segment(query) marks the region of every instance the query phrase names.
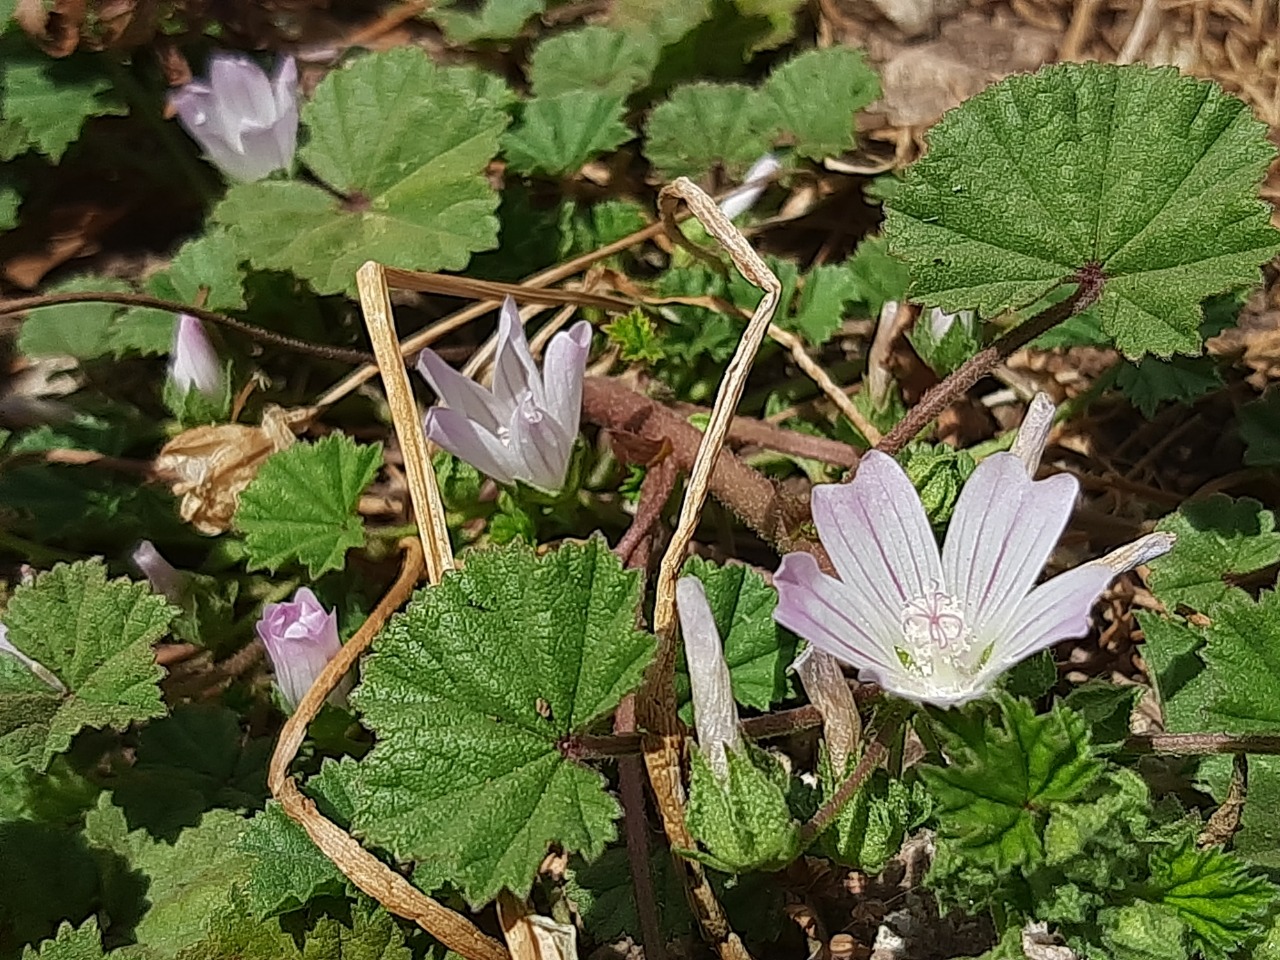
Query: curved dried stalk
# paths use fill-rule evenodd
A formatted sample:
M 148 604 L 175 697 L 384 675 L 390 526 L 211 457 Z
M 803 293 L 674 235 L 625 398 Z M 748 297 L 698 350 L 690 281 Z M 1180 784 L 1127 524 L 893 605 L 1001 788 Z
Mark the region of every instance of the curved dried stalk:
M 452 950 L 469 960 L 511 960 L 504 945 L 483 933 L 470 920 L 422 893 L 394 870 L 382 863 L 341 827 L 323 816 L 287 771 L 305 737 L 307 728 L 330 692 L 348 672 L 389 617 L 409 598 L 423 571 L 423 553 L 418 541 L 408 538 L 400 543 L 406 554 L 398 578 L 356 634 L 327 665 L 284 726 L 272 756 L 268 772 L 268 786 L 287 814 L 303 828 L 314 843 L 357 887 L 380 902 L 389 911 L 413 921 Z
M 767 333 L 781 293 L 780 282 L 746 240 L 718 208 L 713 200 L 690 180 L 682 177 L 665 187 L 659 195 L 659 208 L 663 223 L 672 239 L 703 259 L 708 254 L 689 242 L 676 226 L 675 211 L 680 200 L 726 250 L 743 277 L 764 292 L 725 373 L 689 479 L 677 524 L 660 564 L 656 590 L 654 629 L 658 639 L 658 652 L 636 700 L 641 723 L 648 731 L 644 739 L 645 761 L 669 841 L 675 848 L 692 849 L 696 844 L 685 823 L 680 756 L 684 738 L 677 715 L 673 681 L 676 653 L 675 582 L 707 497 L 711 475 L 726 438 L 754 358 Z M 749 955 L 739 938 L 733 933 L 699 863 L 680 859 L 690 897 L 704 934 L 714 942 L 722 960 L 741 960 Z

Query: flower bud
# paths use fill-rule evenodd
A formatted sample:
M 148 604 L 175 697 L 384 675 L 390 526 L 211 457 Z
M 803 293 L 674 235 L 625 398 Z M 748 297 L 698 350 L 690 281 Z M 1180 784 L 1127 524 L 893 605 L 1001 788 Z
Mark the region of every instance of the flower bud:
M 171 93 L 169 100 L 185 129 L 200 144 L 209 160 L 231 179 L 247 182 L 259 180 L 278 169 L 291 167 L 296 146 L 298 122 L 296 62 L 290 57 L 281 61 L 272 79 L 252 59 L 238 54 L 216 53 L 210 58 L 208 78 L 196 79 Z
M 149 540 L 142 540 L 131 554 L 133 565 L 149 582 L 153 592 L 162 595 L 172 603 L 180 604 L 185 577 L 164 558 Z
M 255 629 L 266 649 L 274 670 L 277 684 L 291 708 L 296 708 L 301 699 L 342 645 L 338 634 L 336 610 L 327 612 L 309 588 L 298 588 L 291 601 L 265 605 Z M 343 706 L 350 683 L 350 677 L 343 680 L 328 697 L 330 702 Z
M 726 196 L 719 204 L 721 211 L 728 219 L 733 220 L 750 210 L 763 194 L 769 184 L 781 170 L 781 165 L 775 155 L 768 153 L 759 158 L 748 171 L 744 178 L 743 185 Z
M 217 354 L 200 321 L 196 318 L 187 314 L 181 314 L 176 325 L 170 361 L 169 376 L 179 393 L 184 394 L 193 389 L 212 400 L 221 396 L 223 378 L 222 367 Z
M 676 581 L 677 604 L 690 680 L 697 741 L 715 776 L 723 782 L 729 777 L 726 750 L 740 751 L 742 746 L 737 709 L 732 690 L 729 669 L 724 657 L 718 630 L 701 581 L 694 576 L 685 576 Z

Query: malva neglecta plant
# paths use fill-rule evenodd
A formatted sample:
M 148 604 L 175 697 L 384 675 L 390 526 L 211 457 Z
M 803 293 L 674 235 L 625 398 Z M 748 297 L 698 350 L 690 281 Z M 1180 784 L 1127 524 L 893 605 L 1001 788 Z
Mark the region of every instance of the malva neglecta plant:
M 60 273 L 43 292 L 0 300 L 16 332 L 14 370 L 47 378 L 0 396 L 0 602 L 0 960 L 271 960 L 574 957 L 611 944 L 663 957 L 1262 958 L 1280 956 L 1280 535 L 1269 498 L 1280 466 L 1276 400 L 1205 341 L 1233 326 L 1280 244 L 1259 186 L 1277 153 L 1247 105 L 1214 82 L 1143 64 L 1062 63 L 1001 80 L 944 114 L 904 173 L 859 181 L 885 215 L 840 263 L 789 248 L 781 198 L 858 145 L 856 117 L 880 95 L 875 72 L 854 48 L 805 49 L 789 6 L 567 26 L 512 47 L 542 5 L 493 1 L 421 12 L 461 55 L 437 60 L 415 45 L 317 58 L 209 49 L 225 28 L 171 10 L 165 48 L 194 68 L 163 79 L 143 53 L 39 50 L 29 17 L 0 2 L 0 230 L 25 228 L 43 210 L 39 183 L 119 140 L 98 163 L 138 167 L 186 206 L 150 268 Z M 1233 398 L 1227 427 L 1244 484 L 1098 478 L 1081 465 L 1115 442 L 1102 411 L 1136 425 L 1219 390 Z M 1078 391 L 1012 365 L 1025 348 L 1061 358 L 1085 347 L 1108 362 Z M 728 19 L 729 61 L 689 55 Z

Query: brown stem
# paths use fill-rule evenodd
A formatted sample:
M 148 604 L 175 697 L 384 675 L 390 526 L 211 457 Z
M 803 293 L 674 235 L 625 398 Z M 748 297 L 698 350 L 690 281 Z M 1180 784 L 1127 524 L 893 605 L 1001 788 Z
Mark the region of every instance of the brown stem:
M 63 304 L 99 302 L 156 309 L 176 313 L 185 313 L 204 321 L 228 328 L 263 343 L 328 360 L 360 364 L 373 362 L 373 354 L 358 350 L 314 344 L 273 332 L 204 308 L 137 293 L 100 291 L 54 293 L 12 300 L 0 304 L 0 317 L 39 308 Z
M 751 445 L 786 454 L 816 460 L 849 469 L 855 468 L 861 455 L 858 449 L 840 441 L 786 429 L 771 423 L 744 416 L 736 416 L 730 426 L 728 437 L 731 442 L 744 445 Z M 684 414 L 707 414 L 710 410 L 691 404 L 680 403 L 677 408 Z
M 619 757 L 619 786 L 624 815 L 626 845 L 645 960 L 666 960 L 665 945 L 661 930 L 651 868 L 645 795 L 643 787 L 645 779 L 644 764 L 638 755 Z M 620 703 L 614 718 L 614 731 L 619 734 L 634 734 L 636 730 L 635 694 L 628 694 Z
M 884 715 L 878 719 L 878 728 L 875 736 L 867 745 L 862 757 L 852 773 L 815 815 L 801 830 L 801 841 L 803 846 L 807 846 L 827 828 L 887 754 L 890 742 L 897 734 L 910 709 L 910 705 L 901 701 L 890 701 L 884 710 Z
M 1261 734 L 1194 733 L 1176 734 L 1158 733 L 1131 736 L 1123 743 L 1123 749 L 1130 753 L 1180 755 L 1236 754 L 1280 755 L 1280 736 Z
M 647 563 L 632 563 L 631 559 L 658 523 L 676 482 L 678 472 L 674 460 L 665 457 L 650 466 L 642 482 L 636 511 L 631 524 L 614 549 L 614 553 L 627 566 L 647 568 Z
M 961 365 L 940 383 L 931 388 L 911 410 L 876 446 L 876 450 L 893 455 L 897 453 L 941 413 L 1000 363 L 1050 329 L 1093 304 L 1102 293 L 1105 280 L 1098 267 L 1091 265 L 1085 267 L 1069 280 L 1078 284 L 1076 291 L 1070 296 L 1022 323 Z

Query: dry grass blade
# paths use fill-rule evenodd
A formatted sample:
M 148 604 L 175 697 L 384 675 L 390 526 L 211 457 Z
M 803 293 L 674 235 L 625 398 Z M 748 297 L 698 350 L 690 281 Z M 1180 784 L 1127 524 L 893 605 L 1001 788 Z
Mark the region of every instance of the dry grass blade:
M 675 210 L 680 200 L 727 251 L 742 276 L 764 292 L 725 373 L 689 479 L 676 528 L 660 564 L 656 592 L 654 626 L 659 642 L 657 657 L 636 700 L 642 723 L 650 732 L 645 738 L 645 761 L 670 842 L 676 847 L 691 849 L 695 844 L 684 821 L 680 750 L 683 737 L 677 715 L 673 682 L 676 648 L 675 582 L 707 497 L 711 475 L 725 441 L 752 364 L 769 327 L 781 293 L 778 279 L 707 194 L 686 178 L 680 178 L 663 189 L 658 201 L 662 220 L 673 240 L 702 258 L 707 254 L 691 244 L 676 227 Z M 684 877 L 703 932 L 714 943 L 723 960 L 749 956 L 739 938 L 732 931 L 699 864 L 683 860 Z
M 405 553 L 399 577 L 362 626 L 322 672 L 283 727 L 267 772 L 270 790 L 291 818 L 300 824 L 320 850 L 361 890 L 376 899 L 390 912 L 413 921 L 452 950 L 469 960 L 511 960 L 502 944 L 480 931 L 470 920 L 422 893 L 397 872 L 381 862 L 336 824 L 324 817 L 287 772 L 306 734 L 307 727 L 333 688 L 345 676 L 390 616 L 408 600 L 423 571 L 423 553 L 417 541 L 408 538 L 401 543 Z

